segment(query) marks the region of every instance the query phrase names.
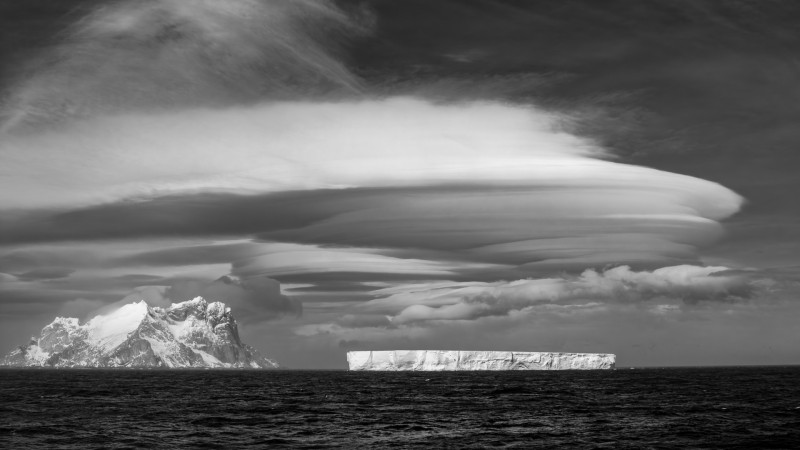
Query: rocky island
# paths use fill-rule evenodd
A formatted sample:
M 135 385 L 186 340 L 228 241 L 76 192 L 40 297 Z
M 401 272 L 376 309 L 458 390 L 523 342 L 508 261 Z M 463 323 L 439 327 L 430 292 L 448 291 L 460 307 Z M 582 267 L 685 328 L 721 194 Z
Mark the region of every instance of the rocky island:
M 229 307 L 220 302 L 208 302 L 200 296 L 192 300 L 174 304 L 166 308 L 148 306 L 144 301 L 125 305 L 107 314 L 97 316 L 81 325 L 78 319 L 58 317 L 27 344 L 17 348 L 0 361 L 0 365 L 15 367 L 42 367 L 65 368 L 99 367 L 108 368 L 239 368 L 270 369 L 279 368 L 277 363 L 261 355 L 256 349 L 240 342 L 238 327 Z
M 513 370 L 588 370 L 611 369 L 615 367 L 616 356 L 612 354 L 539 352 L 483 351 L 410 350 L 395 350 L 391 351 L 353 351 L 346 353 L 350 370 L 371 371 L 446 371 Z

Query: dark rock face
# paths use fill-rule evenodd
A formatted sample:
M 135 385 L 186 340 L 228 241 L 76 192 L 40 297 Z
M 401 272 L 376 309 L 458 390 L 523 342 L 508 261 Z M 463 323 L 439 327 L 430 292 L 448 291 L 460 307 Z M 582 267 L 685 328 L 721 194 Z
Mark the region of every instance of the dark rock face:
M 137 335 L 133 337 L 120 346 L 115 351 L 108 359 L 109 365 L 119 366 L 140 367 L 165 367 L 164 362 L 155 354 L 149 341 L 143 339 Z
M 77 319 L 58 318 L 42 330 L 40 337 L 13 351 L 1 361 L 1 365 L 14 366 L 75 367 L 148 367 L 180 368 L 184 367 L 235 368 L 278 368 L 277 363 L 263 356 L 255 349 L 241 342 L 238 332 L 238 325 L 229 308 L 220 302 L 210 303 L 199 297 L 193 300 L 175 304 L 168 308 L 149 307 L 143 302 L 123 306 L 110 314 L 96 317 L 81 326 Z
M 33 339 L 26 345 L 22 345 L 18 347 L 6 356 L 3 360 L 3 365 L 12 366 L 27 366 L 28 351 L 30 347 L 38 345 L 35 339 Z
M 43 329 L 38 344 L 42 350 L 49 353 L 60 352 L 69 347 L 74 339 L 78 339 L 85 336 L 78 330 L 79 327 L 77 319 L 68 319 L 58 318 Z

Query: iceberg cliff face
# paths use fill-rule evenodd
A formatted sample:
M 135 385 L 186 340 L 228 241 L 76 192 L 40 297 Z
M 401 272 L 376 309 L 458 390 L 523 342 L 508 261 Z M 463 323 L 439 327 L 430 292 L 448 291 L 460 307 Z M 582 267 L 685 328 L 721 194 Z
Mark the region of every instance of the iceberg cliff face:
M 392 351 L 349 351 L 347 357 L 350 370 L 393 371 L 467 371 L 490 370 L 583 370 L 614 369 L 616 356 L 612 354 L 533 352 L 479 351 L 410 350 L 396 350 Z
M 110 313 L 98 316 L 80 326 L 78 319 L 59 317 L 43 328 L 39 338 L 14 350 L 0 361 L 0 365 L 23 367 L 93 367 L 214 368 L 278 368 L 277 363 L 260 355 L 258 351 L 240 341 L 237 324 L 229 308 L 219 301 L 210 303 L 198 296 L 193 300 L 175 304 L 167 308 L 150 307 L 143 301 L 126 305 Z

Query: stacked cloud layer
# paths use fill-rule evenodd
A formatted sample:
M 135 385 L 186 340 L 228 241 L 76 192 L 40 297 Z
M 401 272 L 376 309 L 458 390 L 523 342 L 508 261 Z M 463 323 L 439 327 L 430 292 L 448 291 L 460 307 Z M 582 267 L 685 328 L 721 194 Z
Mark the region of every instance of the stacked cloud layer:
M 28 73 L 8 90 L 0 139 L 0 283 L 0 292 L 19 314 L 35 303 L 39 313 L 72 300 L 99 306 L 131 288 L 159 303 L 185 300 L 198 294 L 229 302 L 262 319 L 306 314 L 299 335 L 315 334 L 320 326 L 350 330 L 369 323 L 389 336 L 401 327 L 524 315 L 543 305 L 570 307 L 658 298 L 687 300 L 748 298 L 751 284 L 723 267 L 702 267 L 697 250 L 723 236 L 720 222 L 740 210 L 744 199 L 725 187 L 704 179 L 623 163 L 591 140 L 568 133 L 571 115 L 530 105 L 522 106 L 493 101 L 431 100 L 416 86 L 413 95 L 380 96 L 349 69 L 342 55 L 343 42 L 366 35 L 375 24 L 364 11 L 346 13 L 331 2 L 260 0 L 204 1 L 155 0 L 146 2 L 119 1 L 93 10 L 67 32 L 65 40 L 28 66 Z M 360 303 L 375 286 L 394 286 L 375 293 L 380 299 L 340 308 L 343 298 Z M 292 299 L 281 293 L 276 281 L 299 285 Z

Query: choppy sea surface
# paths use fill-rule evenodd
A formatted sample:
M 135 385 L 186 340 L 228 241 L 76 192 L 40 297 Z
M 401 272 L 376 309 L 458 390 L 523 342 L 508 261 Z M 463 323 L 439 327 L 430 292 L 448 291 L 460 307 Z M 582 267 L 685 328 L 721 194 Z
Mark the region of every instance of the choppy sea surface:
M 447 372 L 225 371 L 0 370 L 0 448 L 281 448 L 415 448 L 420 447 L 497 448 L 565 447 L 570 448 L 800 448 L 800 367 L 620 369 L 610 371 Z

